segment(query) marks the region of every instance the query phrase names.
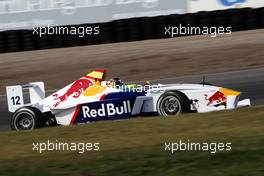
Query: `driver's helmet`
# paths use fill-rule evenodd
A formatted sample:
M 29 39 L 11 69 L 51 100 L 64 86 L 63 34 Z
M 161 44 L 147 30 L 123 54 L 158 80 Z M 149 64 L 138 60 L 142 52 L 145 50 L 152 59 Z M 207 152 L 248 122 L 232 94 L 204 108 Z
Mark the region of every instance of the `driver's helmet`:
M 112 78 L 108 81 L 107 82 L 107 86 L 111 87 L 116 88 L 120 87 L 121 88 L 124 84 L 122 80 L 118 78 Z

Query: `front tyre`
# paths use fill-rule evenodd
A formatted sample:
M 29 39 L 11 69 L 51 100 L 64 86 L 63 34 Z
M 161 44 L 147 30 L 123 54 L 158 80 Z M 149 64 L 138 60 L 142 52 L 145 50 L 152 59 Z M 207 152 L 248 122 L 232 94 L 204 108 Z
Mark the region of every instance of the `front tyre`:
M 22 107 L 15 111 L 11 120 L 11 129 L 14 130 L 18 131 L 27 130 L 32 130 L 36 128 L 39 128 L 44 126 L 44 120 L 43 120 L 41 112 L 37 109 L 33 107 Z
M 183 93 L 179 92 L 176 92 L 171 91 L 167 92 L 164 92 L 166 93 L 162 94 L 158 101 L 157 106 L 157 108 L 159 115 L 163 116 L 178 115 L 181 113 L 186 112 L 190 112 L 190 105 L 189 100 Z

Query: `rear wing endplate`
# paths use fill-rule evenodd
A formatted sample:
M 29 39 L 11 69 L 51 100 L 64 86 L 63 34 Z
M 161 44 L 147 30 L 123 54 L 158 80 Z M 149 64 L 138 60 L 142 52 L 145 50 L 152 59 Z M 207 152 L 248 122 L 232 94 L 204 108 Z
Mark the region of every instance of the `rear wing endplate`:
M 6 89 L 7 97 L 8 109 L 10 112 L 14 112 L 15 111 L 19 108 L 24 106 L 29 105 L 36 103 L 41 100 L 45 98 L 45 87 L 43 82 L 31 82 L 31 83 L 23 85 L 21 85 L 7 86 Z M 24 96 L 25 94 L 25 90 L 29 90 L 29 94 L 30 102 L 29 104 L 25 104 L 24 102 L 25 98 Z

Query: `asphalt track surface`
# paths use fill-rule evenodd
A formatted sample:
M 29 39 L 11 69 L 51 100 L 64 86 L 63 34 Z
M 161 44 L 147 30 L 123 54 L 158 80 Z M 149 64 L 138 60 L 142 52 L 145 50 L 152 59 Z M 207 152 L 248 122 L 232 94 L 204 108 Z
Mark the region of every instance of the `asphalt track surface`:
M 243 93 L 240 99 L 250 98 L 252 105 L 259 105 L 264 104 L 264 68 L 260 68 L 258 69 L 246 70 L 240 71 L 236 71 L 220 73 L 203 75 L 190 76 L 178 77 L 174 77 L 156 80 L 152 80 L 152 83 L 201 83 L 204 75 L 206 79 L 205 81 L 214 85 L 221 86 L 232 89 L 240 91 Z M 12 114 L 8 112 L 7 108 L 6 97 L 5 95 L 0 95 L 0 131 L 6 131 L 10 130 L 9 121 Z M 50 93 L 53 91 L 48 91 L 46 92 Z

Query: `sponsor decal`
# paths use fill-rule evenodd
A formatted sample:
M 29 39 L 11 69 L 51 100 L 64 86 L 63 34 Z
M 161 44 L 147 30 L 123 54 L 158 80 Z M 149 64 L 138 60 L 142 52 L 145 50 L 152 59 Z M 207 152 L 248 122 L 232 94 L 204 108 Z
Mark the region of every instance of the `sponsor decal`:
M 221 4 L 225 6 L 232 6 L 238 4 L 244 3 L 248 0 L 220 0 Z
M 34 1 L 30 0 L 2 0 L 4 1 L 0 1 L 0 13 L 25 12 L 29 12 L 41 10 L 52 10 L 57 9 L 61 10 L 61 13 L 68 15 L 70 15 L 76 13 L 76 9 L 78 8 L 89 7 L 97 7 L 114 6 L 118 6 L 135 4 L 139 4 L 140 7 L 145 8 L 154 8 L 158 6 L 160 2 L 160 0 L 80 0 L 76 1 L 72 0 L 48 0 L 50 1 L 38 0 Z
M 94 84 L 92 80 L 87 78 L 81 78 L 73 83 L 65 93 L 61 95 L 58 95 L 57 93 L 53 95 L 54 99 L 55 100 L 59 100 L 52 106 L 56 107 L 61 103 L 67 100 L 68 98 L 68 97 L 72 96 L 72 98 L 77 98 L 86 90 Z
M 105 103 L 107 104 L 102 103 L 100 108 L 98 109 L 94 109 L 90 107 L 88 106 L 90 105 L 84 106 L 82 106 L 82 111 L 84 119 L 85 118 L 106 117 L 105 116 L 109 117 L 111 116 L 120 115 L 124 114 L 131 113 L 131 107 L 130 102 L 131 101 L 127 100 L 122 102 L 124 103 L 119 106 L 117 106 L 113 103 Z
M 114 99 L 83 104 L 76 110 L 76 115 L 73 119 L 71 124 L 92 122 L 104 120 L 115 120 L 129 118 L 132 116 L 132 112 L 134 104 L 136 97 L 132 97 L 134 98 L 124 99 L 125 98 L 119 99 Z
M 0 0 L 0 31 L 14 29 L 32 29 L 32 27 L 41 27 L 49 25 L 52 26 L 57 26 L 75 24 L 108 22 L 113 20 L 130 18 L 135 17 L 152 16 L 187 13 L 187 0 L 179 0 L 175 1 L 171 0 Z
M 88 97 L 94 96 L 105 91 L 106 87 L 105 86 L 101 86 L 101 82 L 103 79 L 105 72 L 105 70 L 96 70 L 81 78 L 76 81 L 69 86 L 68 86 L 64 88 L 60 91 L 59 92 L 52 95 L 54 100 L 57 102 L 53 104 L 53 107 L 56 107 L 63 102 L 67 101 L 69 96 L 70 97 L 76 99 L 80 97 L 80 95 L 82 95 Z M 59 95 L 61 91 L 66 92 L 60 95 Z
M 226 101 L 226 97 L 222 92 L 218 91 L 216 92 L 211 96 L 209 98 L 207 94 L 205 94 L 205 100 L 207 100 L 208 104 L 207 102 L 207 106 L 221 104 L 221 103 L 225 103 Z

